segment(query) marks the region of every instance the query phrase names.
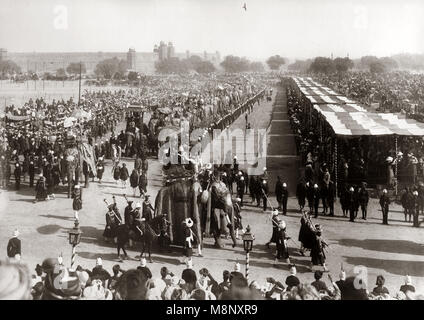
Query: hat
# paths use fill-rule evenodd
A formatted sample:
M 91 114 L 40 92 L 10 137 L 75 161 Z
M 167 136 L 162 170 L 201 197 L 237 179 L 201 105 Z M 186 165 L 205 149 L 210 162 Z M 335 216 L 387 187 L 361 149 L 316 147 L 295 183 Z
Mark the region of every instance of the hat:
M 101 257 L 98 257 L 96 260 L 96 266 L 102 266 L 102 261 Z
M 316 184 L 314 184 L 314 188 L 318 188 L 318 185 Z
M 80 187 L 79 183 L 78 185 L 77 183 L 74 187 L 74 188 L 79 189 Z
M 286 228 L 286 224 L 285 221 L 281 220 L 278 225 L 280 228 L 285 229 Z
M 13 237 L 18 237 L 19 235 L 20 234 L 18 229 L 15 229 L 13 233 Z
M 418 191 L 414 191 L 413 194 L 414 195 L 418 196 Z
M 268 169 L 265 167 L 264 166 L 263 171 L 266 171 Z
M 383 189 L 382 193 L 383 191 L 383 193 L 387 193 L 387 189 Z
M 349 191 L 354 191 L 354 188 L 352 187 L 350 187 Z
M 290 266 L 290 274 L 292 275 L 296 275 L 297 272 L 296 267 L 294 264 Z
M 188 258 L 186 261 L 186 265 L 187 269 L 192 269 L 193 267 L 193 263 L 192 258 Z
M 272 216 L 278 216 L 279 212 L 278 210 L 274 210 L 272 213 Z
M 183 222 L 190 228 L 193 226 L 193 220 L 190 218 L 186 218 Z
M 322 230 L 321 226 L 319 225 L 321 224 L 317 224 L 316 223 L 315 228 L 317 232 L 321 232 Z
M 142 206 L 138 201 L 135 206 L 136 209 L 139 208 L 143 207 Z
M 236 202 L 241 202 L 241 198 L 236 198 L 236 200 L 235 198 Z
M 393 158 L 389 156 L 389 157 L 386 158 L 387 163 L 388 162 L 392 162 L 393 160 Z
M 140 266 L 142 267 L 146 267 L 147 266 L 147 262 L 145 258 L 141 258 L 140 261 Z
M 233 159 L 237 160 L 237 156 L 235 155 Z
M 287 187 L 287 184 L 285 183 L 284 182 L 282 186 L 284 187 Z
M 226 172 L 223 172 L 222 175 L 225 176 L 227 175 Z
M 41 173 L 40 172 L 39 177 L 43 177 L 43 174 Z
M 241 268 L 239 263 L 237 262 L 236 262 L 234 267 L 234 271 L 239 272 L 240 272 Z
M 207 170 L 213 169 L 212 168 L 212 164 L 211 163 L 207 163 L 205 167 Z
M 244 177 L 242 177 L 244 176 L 240 177 L 240 181 L 244 181 Z
M 19 163 L 16 163 L 15 166 L 18 167 L 19 167 Z

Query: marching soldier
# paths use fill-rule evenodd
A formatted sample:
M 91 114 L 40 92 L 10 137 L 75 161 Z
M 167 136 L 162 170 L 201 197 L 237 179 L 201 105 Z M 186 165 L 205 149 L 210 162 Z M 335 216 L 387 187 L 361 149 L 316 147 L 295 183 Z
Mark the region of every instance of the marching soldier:
M 300 210 L 303 210 L 305 205 L 306 191 L 306 187 L 304 182 L 303 179 L 298 183 L 296 190 L 296 195 L 298 202 Z
M 329 271 L 328 270 L 325 263 L 326 259 L 325 251 L 324 250 L 328 245 L 324 240 L 322 237 L 322 230 L 320 225 L 316 224 L 313 230 L 315 233 L 315 235 L 311 251 L 312 265 L 313 266 L 319 265 L 323 266 L 324 270 L 325 271 Z
M 243 207 L 243 198 L 245 187 L 245 185 L 244 176 L 240 176 L 240 177 L 237 183 L 237 194 L 241 201 L 240 202 L 240 206 Z
M 314 184 L 313 189 L 313 197 L 314 213 L 314 217 L 317 218 L 318 216 L 318 210 L 320 198 L 320 191 L 317 184 Z
M 137 189 L 139 182 L 139 175 L 138 171 L 134 168 L 130 176 L 130 185 L 133 190 L 133 195 L 135 198 Z
M 419 227 L 420 225 L 419 219 L 420 207 L 420 201 L 418 191 L 414 191 L 413 194 L 413 200 L 411 205 L 411 209 L 413 216 L 413 227 Z
M 116 206 L 115 197 L 114 199 L 114 203 L 112 204 L 108 204 L 108 210 L 105 216 L 106 220 L 106 226 L 103 235 L 105 239 L 106 242 L 113 238 L 116 244 L 117 242 L 117 227 L 121 224 L 122 220 L 121 215 L 120 217 L 119 211 L 116 210 Z M 107 203 L 105 198 L 105 200 L 103 200 Z
M 388 225 L 388 217 L 390 201 L 389 197 L 387 195 L 387 191 L 385 188 L 383 191 L 382 197 L 381 195 L 379 203 L 380 205 L 382 210 L 383 216 L 383 224 Z
M 350 187 L 349 191 L 346 196 L 346 202 L 347 208 L 349 211 L 350 222 L 354 222 L 356 217 L 355 213 L 356 203 L 356 199 L 353 187 Z
M 286 231 L 286 224 L 283 220 L 278 223 L 277 230 L 276 244 L 277 250 L 277 255 L 275 261 L 275 263 L 277 263 L 279 259 L 285 259 L 286 263 L 290 264 L 289 254 L 288 250 L 287 241 L 291 238 L 287 236 Z
M 282 185 L 281 199 L 282 205 L 283 215 L 286 215 L 287 213 L 288 194 L 287 184 L 284 182 Z
M 274 210 L 272 213 L 272 219 L 271 217 L 272 227 L 272 235 L 270 241 L 266 243 L 266 246 L 269 250 L 271 242 L 272 243 L 276 243 L 277 242 L 278 226 L 280 219 L 278 218 L 278 214 L 279 214 L 278 210 Z
M 74 220 L 79 221 L 79 212 L 82 208 L 82 189 L 81 189 L 79 184 L 75 184 L 73 192 L 72 196 L 73 200 Z
M 101 157 L 99 157 L 96 164 L 97 176 L 100 185 L 103 176 L 104 170 L 104 160 L 103 156 Z

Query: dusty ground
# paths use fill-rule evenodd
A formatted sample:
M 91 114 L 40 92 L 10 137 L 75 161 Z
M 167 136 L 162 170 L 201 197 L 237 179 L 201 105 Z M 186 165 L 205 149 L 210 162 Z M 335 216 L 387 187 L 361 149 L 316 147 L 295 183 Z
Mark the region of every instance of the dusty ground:
M 358 219 L 354 224 L 343 218 L 338 202 L 336 206 L 336 217 L 320 217 L 315 221 L 323 226 L 324 236 L 330 245 L 330 249 L 327 255 L 330 272 L 336 279 L 342 262 L 348 274 L 352 274 L 355 266 L 366 266 L 368 274 L 368 286 L 372 291 L 377 274 L 383 274 L 386 279 L 386 285 L 393 295 L 403 283 L 403 276 L 408 273 L 412 276 L 413 283 L 419 291 L 424 292 L 424 226 L 418 229 L 405 222 L 401 208 L 396 205 L 391 207 L 388 226 L 381 225 L 381 213 L 376 199 L 372 199 L 369 208 L 369 219 L 365 221 Z M 72 200 L 66 198 L 65 185 L 57 191 L 55 200 L 33 204 L 34 191 L 25 184 L 19 192 L 12 189 L 0 191 L 0 252 L 5 255 L 7 242 L 16 226 L 20 229 L 23 246 L 22 260 L 30 266 L 31 270 L 46 257 L 54 257 L 63 252 L 65 264 L 70 262 L 71 247 L 68 243 L 68 231 L 73 225 Z M 116 262 L 116 250 L 113 245 L 103 242 L 102 235 L 104 228 L 106 207 L 102 199 L 107 198 L 109 202 L 115 194 L 122 213 L 126 203 L 121 194 L 132 195 L 130 188 L 123 189 L 114 183 L 111 174 L 111 165 L 108 161 L 103 183 L 90 183 L 89 189 L 83 189 L 83 209 L 80 214 L 81 226 L 83 233 L 81 244 L 77 248 L 78 255 L 77 263 L 89 268 L 93 268 L 97 257 L 102 257 L 105 267 L 110 270 Z M 247 205 L 242 212 L 244 226 L 250 225 L 255 236 L 254 249 L 251 254 L 250 279 L 257 279 L 262 285 L 269 275 L 283 282 L 288 273 L 287 264 L 281 263 L 274 267 L 273 251 L 266 249 L 264 244 L 269 240 L 271 233 L 271 223 L 269 219 L 269 212 L 264 213 L 261 209 Z M 223 249 L 214 249 L 212 239 L 205 239 L 204 258 L 194 257 L 194 268 L 198 270 L 203 267 L 207 267 L 217 280 L 221 280 L 223 269 L 232 270 L 236 261 L 241 263 L 243 271 L 245 256 L 241 241 L 235 249 L 231 249 L 230 240 L 225 240 L 227 246 Z M 310 258 L 301 256 L 296 252 L 299 245 L 297 239 L 300 223 L 297 202 L 292 192 L 288 205 L 289 213 L 285 218 L 288 228 L 288 232 L 294 241 L 289 241 L 292 262 L 296 263 L 300 279 L 307 282 L 313 282 L 313 275 L 309 269 Z M 154 263 L 149 264 L 154 276 L 158 276 L 161 267 L 166 266 L 175 273 L 179 275 L 185 267 L 181 263 L 183 254 L 179 251 L 171 254 L 153 253 Z M 272 107 L 271 103 L 262 103 L 250 116 L 253 127 L 267 127 L 270 122 Z M 150 163 L 148 191 L 154 198 L 162 182 L 160 164 L 151 158 Z M 125 261 L 120 265 L 124 269 L 134 268 L 140 263 L 134 259 Z M 243 116 L 234 123 L 232 127 L 243 127 L 245 123 Z M 133 258 L 139 254 L 139 249 L 133 250 L 129 249 L 129 255 Z M 281 143 L 292 143 L 284 140 L 293 137 L 287 136 L 281 139 Z M 134 161 L 128 160 L 127 165 L 131 170 Z M 271 196 L 271 202 L 275 204 L 275 199 Z

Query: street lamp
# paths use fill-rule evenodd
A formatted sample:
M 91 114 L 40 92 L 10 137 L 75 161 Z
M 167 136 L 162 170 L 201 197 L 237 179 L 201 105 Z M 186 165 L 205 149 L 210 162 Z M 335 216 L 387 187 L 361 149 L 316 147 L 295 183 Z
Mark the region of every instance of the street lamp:
M 245 232 L 242 237 L 244 249 L 246 253 L 246 270 L 245 275 L 247 280 L 248 280 L 249 274 L 249 255 L 250 251 L 252 251 L 254 237 L 255 236 L 251 234 L 250 230 L 250 226 L 248 225 Z
M 74 261 L 75 263 L 76 253 L 76 246 L 80 243 L 82 232 L 79 227 L 79 223 L 78 220 L 75 220 L 75 224 L 73 228 L 69 231 L 69 244 L 73 245 L 72 246 L 71 266 L 71 269 L 73 269 Z

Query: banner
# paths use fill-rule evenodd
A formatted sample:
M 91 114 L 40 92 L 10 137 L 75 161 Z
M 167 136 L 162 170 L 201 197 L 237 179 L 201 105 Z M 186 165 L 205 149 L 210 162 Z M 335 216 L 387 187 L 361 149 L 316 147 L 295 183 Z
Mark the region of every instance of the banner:
M 83 143 L 78 145 L 78 147 L 81 159 L 87 163 L 91 170 L 94 175 L 95 177 L 97 173 L 96 165 L 96 161 L 93 147 L 87 143 Z
M 31 119 L 31 115 L 18 116 L 10 114 L 11 113 L 7 113 L 6 116 L 8 120 L 17 121 L 22 121 L 29 120 Z

